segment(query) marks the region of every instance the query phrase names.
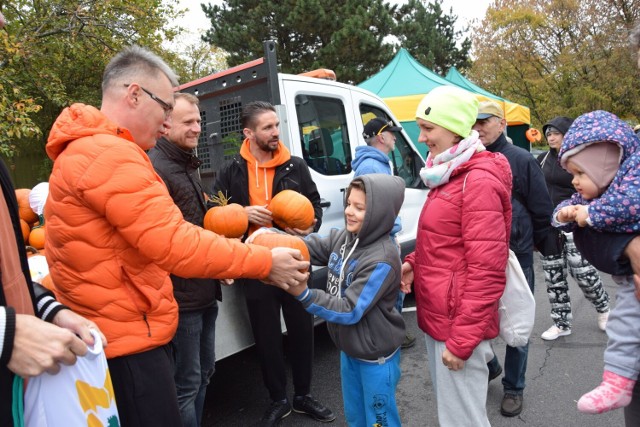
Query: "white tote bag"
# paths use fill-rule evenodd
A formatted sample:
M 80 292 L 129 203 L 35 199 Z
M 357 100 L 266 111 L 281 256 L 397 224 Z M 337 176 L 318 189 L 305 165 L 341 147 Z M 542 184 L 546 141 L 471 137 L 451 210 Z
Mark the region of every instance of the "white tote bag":
M 507 344 L 513 347 L 520 347 L 527 344 L 533 329 L 535 318 L 535 300 L 527 282 L 526 278 L 515 254 L 512 250 L 509 250 L 509 256 L 506 271 L 506 284 L 504 292 L 499 302 L 500 336 Z
M 73 365 L 69 366 L 62 365 L 59 373 L 54 375 L 44 373 L 36 377 L 29 379 L 24 399 L 24 427 L 53 427 L 90 426 L 119 427 L 120 425 L 113 388 L 101 340 L 96 331 L 91 331 L 96 343 L 88 351 L 85 356 L 77 358 L 77 362 Z

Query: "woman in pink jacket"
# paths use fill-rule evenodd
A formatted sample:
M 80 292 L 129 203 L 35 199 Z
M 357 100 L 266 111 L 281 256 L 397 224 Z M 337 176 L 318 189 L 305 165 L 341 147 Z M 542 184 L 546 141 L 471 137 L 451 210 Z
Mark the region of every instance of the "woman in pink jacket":
M 416 295 L 418 325 L 425 334 L 430 373 L 436 396 L 440 426 L 490 426 L 486 411 L 488 369 L 486 363 L 494 356 L 489 342 L 499 333 L 498 302 L 504 290 L 511 221 L 511 171 L 507 160 L 503 155 L 486 151 L 476 132 L 471 129 L 477 117 L 478 102 L 474 95 L 461 89 L 444 86 L 433 90 L 423 98 L 417 109 L 416 118 L 420 131 L 419 142 L 425 143 L 429 149 L 426 165 L 419 174 L 430 190 L 419 220 L 415 251 L 407 256 L 402 267 L 402 287 L 407 293 L 413 281 Z

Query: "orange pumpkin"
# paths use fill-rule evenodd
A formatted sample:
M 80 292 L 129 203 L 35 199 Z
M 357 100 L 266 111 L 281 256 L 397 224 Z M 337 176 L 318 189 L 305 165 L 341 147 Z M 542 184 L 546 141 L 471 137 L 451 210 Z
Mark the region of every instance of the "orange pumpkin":
M 29 201 L 29 195 L 32 190 L 23 188 L 21 189 L 16 189 L 15 192 L 18 204 L 19 210 L 19 214 L 20 218 L 24 220 L 29 224 L 34 222 L 38 220 L 38 216 L 31 208 Z
M 529 128 L 525 133 L 526 139 L 530 142 L 539 142 L 541 139 L 541 135 L 539 131 L 535 128 Z
M 244 235 L 248 228 L 248 215 L 241 205 L 234 203 L 228 203 L 228 198 L 220 191 L 217 196 L 212 196 L 211 200 L 219 205 L 211 208 L 207 212 L 204 218 L 204 228 L 229 238 L 239 238 Z
M 31 229 L 31 228 L 28 223 L 24 220 L 20 219 L 21 230 L 23 238 L 25 245 L 28 241 L 28 239 Z
M 263 233 L 256 235 L 252 242 L 254 244 L 264 246 L 270 248 L 283 247 L 297 249 L 300 251 L 304 260 L 309 261 L 310 259 L 310 254 L 306 245 L 302 239 L 296 236 L 279 232 L 277 233 Z M 305 272 L 309 269 L 304 269 L 300 272 Z
M 272 217 L 275 224 L 282 228 L 292 228 L 304 230 L 310 228 L 313 224 L 315 215 L 313 206 L 307 197 L 293 190 L 283 190 L 274 196 L 269 204 L 268 208 L 272 213 Z
M 32 229 L 29 235 L 29 245 L 37 249 L 43 249 L 45 245 L 45 226 L 39 226 L 41 227 L 36 227 Z

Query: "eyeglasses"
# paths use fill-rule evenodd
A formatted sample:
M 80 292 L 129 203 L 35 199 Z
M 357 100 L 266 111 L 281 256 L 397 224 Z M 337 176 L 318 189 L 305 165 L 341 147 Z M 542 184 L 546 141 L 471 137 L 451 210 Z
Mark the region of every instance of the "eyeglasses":
M 173 106 L 167 103 L 151 92 L 144 88 L 145 87 L 140 86 L 140 89 L 146 93 L 149 97 L 155 101 L 161 106 L 164 111 L 166 117 L 168 118 L 171 114 L 173 110 Z M 125 84 L 124 87 L 128 87 L 131 85 L 129 84 Z

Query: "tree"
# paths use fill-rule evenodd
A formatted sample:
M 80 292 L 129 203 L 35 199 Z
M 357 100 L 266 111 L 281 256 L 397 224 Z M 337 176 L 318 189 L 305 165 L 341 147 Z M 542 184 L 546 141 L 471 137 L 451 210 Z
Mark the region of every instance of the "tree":
M 187 82 L 192 81 L 222 70 L 226 69 L 228 65 L 226 59 L 228 53 L 218 47 L 210 45 L 202 40 L 201 41 L 180 46 L 180 51 L 174 51 L 178 57 L 176 60 L 176 70 L 183 70 L 179 72 L 181 82 Z
M 449 68 L 453 66 L 463 70 L 469 68 L 471 64 L 469 53 L 471 46 L 471 39 L 466 37 L 461 41 L 459 48 L 456 41 L 463 36 L 463 31 L 456 31 L 454 27 L 457 20 L 451 9 L 448 15 L 444 14 L 442 8 L 442 0 L 436 0 L 432 3 L 427 4 L 425 0 L 410 0 L 407 4 L 402 5 L 394 12 L 397 23 L 394 33 L 403 47 L 423 65 L 442 75 L 446 74 Z
M 174 7 L 155 0 L 113 0 L 109 1 L 91 0 L 60 0 L 54 1 L 32 0 L 16 0 L 0 3 L 7 22 L 6 31 L 0 33 L 0 124 L 0 151 L 7 156 L 38 150 L 44 152 L 45 139 L 53 122 L 63 108 L 73 102 L 82 102 L 99 106 L 101 93 L 101 80 L 105 65 L 114 54 L 126 45 L 137 44 L 157 51 L 163 39 L 175 38 L 176 30 L 168 25 L 175 16 Z M 175 62 L 175 56 L 162 55 L 171 62 Z
M 211 27 L 202 39 L 229 52 L 228 63 L 232 66 L 263 56 L 262 42 L 269 39 L 277 41 L 279 60 L 283 72 L 297 73 L 319 68 L 332 68 L 341 81 L 353 83 L 362 81 L 376 72 L 392 58 L 393 46 L 384 40 L 393 30 L 392 12 L 396 8 L 381 0 L 227 0 L 221 5 L 203 5 L 203 10 L 211 22 Z
M 640 115 L 638 72 L 633 54 L 628 47 L 628 33 L 640 16 L 640 0 L 495 0 L 483 22 L 475 30 L 473 42 L 475 60 L 471 72 L 474 79 L 497 94 L 530 107 L 534 124 L 539 125 L 558 115 L 576 116 L 595 109 L 606 109 L 624 118 L 637 120 Z

